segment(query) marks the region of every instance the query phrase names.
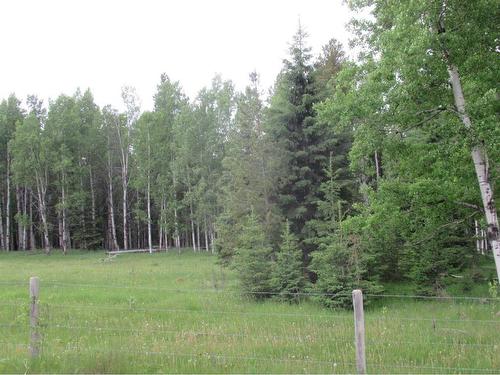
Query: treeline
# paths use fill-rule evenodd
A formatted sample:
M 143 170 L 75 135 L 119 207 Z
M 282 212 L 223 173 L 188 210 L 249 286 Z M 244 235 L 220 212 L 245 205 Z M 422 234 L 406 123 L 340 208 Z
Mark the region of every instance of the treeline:
M 55 99 L 46 110 L 40 100 L 31 95 L 24 110 L 14 95 L 0 104 L 1 200 L 0 246 L 4 249 L 56 248 L 109 249 L 192 247 L 194 251 L 216 251 L 222 263 L 236 267 L 245 291 L 257 296 L 297 297 L 303 291 L 322 292 L 321 302 L 332 305 L 350 300 L 330 297 L 359 287 L 377 293 L 385 281 L 410 280 L 420 292 L 437 293 L 456 272 L 468 271 L 468 287 L 482 276 L 475 269 L 481 257 L 499 253 L 494 259 L 500 265 L 499 231 L 493 190 L 499 179 L 500 135 L 497 85 L 499 74 L 497 27 L 493 2 L 427 1 L 408 3 L 352 1 L 355 11 L 370 5 L 373 19 L 352 21 L 361 53 L 357 61 L 348 61 L 340 44 L 332 39 L 315 58 L 311 53 L 305 32 L 299 27 L 290 45 L 289 54 L 266 100 L 255 72 L 250 75 L 250 83 L 242 93 L 218 76 L 191 101 L 183 93 L 180 84 L 162 75 L 154 97 L 154 111 L 141 113 L 134 90 L 126 87 L 122 93 L 126 109 L 122 114 L 109 106 L 99 109 L 89 91 Z M 488 238 L 490 253 L 481 233 Z
M 219 203 L 223 160 L 229 132 L 233 125 L 236 102 L 236 95 L 232 83 L 215 77 L 211 87 L 201 91 L 193 103 L 183 94 L 180 85 L 163 74 L 154 97 L 154 111 L 141 113 L 135 91 L 131 88 L 124 88 L 122 94 L 126 109 L 122 114 L 108 105 L 101 109 L 95 104 L 91 92 L 77 92 L 72 96 L 61 95 L 45 109 L 41 101 L 32 95 L 27 100 L 27 110 L 21 109 L 21 102 L 13 95 L 1 103 L 2 154 L 2 222 L 1 245 L 3 249 L 20 249 L 44 248 L 48 253 L 53 247 L 60 248 L 65 252 L 71 248 L 90 249 L 103 248 L 112 249 L 188 247 L 213 251 L 215 232 L 214 224 L 220 210 Z

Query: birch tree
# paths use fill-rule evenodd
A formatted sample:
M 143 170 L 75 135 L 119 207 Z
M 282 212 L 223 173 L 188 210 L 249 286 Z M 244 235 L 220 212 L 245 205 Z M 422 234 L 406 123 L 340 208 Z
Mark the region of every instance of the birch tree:
M 14 135 L 16 124 L 23 120 L 24 114 L 20 106 L 21 102 L 14 95 L 10 95 L 7 100 L 3 100 L 0 104 L 0 154 L 1 158 L 0 171 L 2 178 L 1 184 L 2 188 L 1 194 L 3 203 L 1 209 L 5 209 L 5 232 L 2 227 L 3 236 L 1 241 L 4 249 L 9 250 L 13 248 L 12 229 L 11 220 L 13 217 L 11 207 L 14 201 L 11 199 L 12 187 L 11 177 L 12 173 L 12 155 L 8 146 L 10 141 Z M 0 224 L 3 226 L 3 220 Z
M 490 9 L 494 9 L 495 3 L 478 2 L 477 6 L 442 0 L 438 21 L 437 31 L 443 57 L 450 80 L 456 111 L 467 133 L 472 134 L 470 145 L 472 158 L 481 196 L 487 227 L 487 236 L 491 246 L 496 266 L 498 279 L 500 280 L 500 230 L 493 188 L 491 181 L 490 163 L 486 143 L 491 144 L 476 128 L 470 115 L 463 88 L 458 65 L 460 63 L 466 65 L 465 71 L 470 60 L 476 60 L 477 56 L 471 57 L 467 56 L 460 56 L 460 45 L 456 39 L 460 38 L 462 43 L 474 42 L 475 46 L 483 59 L 498 60 L 498 22 L 489 13 Z M 482 99 L 487 103 L 498 99 L 498 94 L 494 97 L 495 86 L 488 87 L 488 82 L 482 82 L 481 89 L 488 89 L 493 92 L 482 92 Z M 478 23 L 476 26 L 479 30 L 470 30 L 470 26 L 466 25 L 467 30 L 456 31 L 468 17 L 471 11 Z M 477 113 L 475 121 L 484 122 L 484 113 Z M 498 127 L 498 118 L 488 119 Z M 499 69 L 500 63 L 492 65 L 493 69 Z M 471 105 L 471 111 L 478 110 L 477 106 Z M 475 32 L 473 37 L 468 36 L 468 32 Z M 477 77 L 470 77 L 470 81 L 476 81 Z M 453 30 L 451 35 L 447 35 L 449 29 Z M 489 61 L 485 61 L 486 65 L 490 65 Z M 480 17 L 476 17 L 479 12 Z
M 129 247 L 129 243 L 128 212 L 128 196 L 129 174 L 129 165 L 131 141 L 130 133 L 133 126 L 136 122 L 139 116 L 140 108 L 137 95 L 135 89 L 131 87 L 124 87 L 122 90 L 122 98 L 126 108 L 124 124 L 116 123 L 116 133 L 120 148 L 121 177 L 122 183 L 122 204 L 123 226 L 123 247 L 126 251 Z
M 106 236 L 111 250 L 118 250 L 119 248 L 117 238 L 115 209 L 114 192 L 114 188 L 113 184 L 114 178 L 114 154 L 113 150 L 115 149 L 113 141 L 115 139 L 114 135 L 116 131 L 116 128 L 120 127 L 120 117 L 118 113 L 109 106 L 103 107 L 103 128 L 106 138 L 106 186 L 107 196 L 106 200 L 107 212 L 107 234 Z
M 42 242 L 46 253 L 49 253 L 51 249 L 49 215 L 48 209 L 47 194 L 49 186 L 50 168 L 53 162 L 53 157 L 51 154 L 51 145 L 46 135 L 43 131 L 42 125 L 38 116 L 32 112 L 18 127 L 11 145 L 13 156 L 14 156 L 13 169 L 16 180 L 31 188 L 35 193 L 37 201 L 38 211 L 41 222 Z
M 357 10 L 369 5 L 373 18 L 353 21 L 358 37 L 357 42 L 363 51 L 358 68 L 349 69 L 343 77 L 344 88 L 332 96 L 319 110 L 334 126 L 343 125 L 355 129 L 355 139 L 351 159 L 360 166 L 367 162 L 367 151 L 376 152 L 382 148 L 387 155 L 376 154 L 372 164 L 378 188 L 367 202 L 372 214 L 366 223 L 375 223 L 377 211 L 400 205 L 397 211 L 393 211 L 400 219 L 393 234 L 403 235 L 393 244 L 404 251 L 399 253 L 397 264 L 402 265 L 402 260 L 421 277 L 437 277 L 455 267 L 459 259 L 465 262 L 464 249 L 457 253 L 457 235 L 465 236 L 465 226 L 474 227 L 473 217 L 477 217 L 477 207 L 481 206 L 488 227 L 490 244 L 498 249 L 498 223 L 492 182 L 499 178 L 494 164 L 500 159 L 498 144 L 499 136 L 495 104 L 498 100 L 496 85 L 499 69 L 497 33 L 498 25 L 491 10 L 495 8 L 494 2 L 488 0 L 475 2 L 429 0 L 418 2 L 358 1 L 350 3 Z M 379 233 L 375 225 L 369 224 L 364 231 L 370 228 L 377 231 L 370 234 L 373 247 Z M 392 218 L 380 224 L 378 229 L 387 227 L 394 217 L 386 211 L 384 215 L 379 216 Z M 499 261 L 498 250 L 493 253 L 497 265 Z M 431 210 L 424 202 L 434 202 Z M 392 242 L 385 238 L 384 247 Z M 407 216 L 409 206 L 413 212 Z M 408 225 L 415 226 L 406 232 Z M 406 235 L 414 238 L 408 242 Z
M 153 167 L 152 139 L 155 123 L 155 114 L 150 112 L 144 112 L 137 122 L 133 132 L 133 141 L 132 143 L 134 151 L 135 159 L 137 163 L 137 169 L 135 173 L 134 184 L 137 189 L 146 191 L 146 204 L 148 249 L 151 254 L 153 250 L 152 237 L 152 203 L 151 199 L 152 195 L 152 182 L 155 179 Z
M 176 151 L 176 135 L 183 134 L 190 124 L 191 110 L 188 99 L 183 93 L 179 82 L 171 81 L 167 74 L 162 74 L 161 79 L 154 97 L 154 111 L 156 118 L 153 140 L 154 146 L 152 150 L 155 175 L 153 187 L 153 193 L 157 203 L 157 210 L 160 214 L 158 226 L 159 230 L 158 234 L 160 247 L 168 248 L 168 233 L 170 232 L 175 247 L 180 248 L 179 213 L 180 207 L 178 175 L 178 161 Z

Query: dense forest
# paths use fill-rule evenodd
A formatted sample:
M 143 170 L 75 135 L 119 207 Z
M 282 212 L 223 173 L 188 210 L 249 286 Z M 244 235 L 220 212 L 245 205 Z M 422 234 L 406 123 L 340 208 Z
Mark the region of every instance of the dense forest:
M 352 46 L 361 52 L 355 60 L 350 60 L 339 42 L 332 38 L 316 56 L 312 54 L 304 28 L 298 27 L 273 88 L 267 93 L 259 84 L 259 74 L 251 72 L 246 90 L 238 92 L 231 81 L 218 76 L 192 100 L 183 93 L 181 84 L 162 74 L 155 91 L 153 111 L 141 111 L 134 88 L 122 88 L 125 111 L 95 105 L 92 92 L 76 90 L 73 96 L 61 95 L 46 106 L 38 97 L 30 96 L 23 102 L 13 94 L 0 103 L 0 247 L 6 251 L 43 248 L 48 254 L 54 249 L 163 249 L 188 247 L 217 254 L 222 264 L 238 269 L 244 291 L 257 296 L 277 295 L 284 299 L 296 298 L 302 292 L 321 291 L 321 302 L 331 306 L 351 299 L 331 298 L 357 287 L 376 293 L 386 281 L 409 281 L 421 293 L 439 293 L 445 279 L 463 271 L 474 281 L 475 269 L 483 257 L 500 266 L 499 230 L 495 204 L 500 178 L 499 74 L 500 70 L 498 4 L 494 1 L 429 0 L 412 2 L 359 0 L 350 2 L 352 9 L 365 14 L 368 7 L 372 16 L 353 20 L 350 25 L 356 37 Z

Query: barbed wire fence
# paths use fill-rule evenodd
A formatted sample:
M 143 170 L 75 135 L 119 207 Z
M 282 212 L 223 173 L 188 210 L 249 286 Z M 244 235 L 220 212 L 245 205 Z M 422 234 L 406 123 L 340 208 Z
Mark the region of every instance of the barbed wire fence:
M 181 289 L 134 285 L 71 283 L 46 280 L 41 286 L 38 278 L 31 278 L 29 284 L 30 298 L 0 301 L 0 306 L 30 312 L 26 315 L 14 313 L 15 318 L 5 322 L 0 317 L 0 346 L 13 355 L 21 353 L 34 360 L 60 351 L 67 355 L 121 355 L 144 358 L 148 357 L 182 359 L 195 364 L 203 360 L 216 367 L 239 362 L 252 363 L 256 373 L 261 368 L 271 368 L 276 364 L 285 363 L 301 372 L 307 366 L 320 372 L 348 372 L 491 373 L 500 373 L 499 313 L 494 314 L 500 298 L 459 297 L 394 294 L 363 294 L 359 291 L 353 291 L 354 314 L 325 310 L 321 313 L 312 312 L 250 311 L 244 309 L 180 308 L 132 304 L 124 305 L 94 302 L 90 299 L 79 303 L 55 303 L 40 298 L 40 286 L 63 291 L 68 287 L 91 291 L 101 289 L 157 292 L 166 298 L 167 294 L 234 295 L 239 291 L 219 289 Z M 469 317 L 466 312 L 462 316 L 445 317 L 441 314 L 420 316 L 392 316 L 384 312 L 380 314 L 364 314 L 363 301 L 387 301 L 392 299 L 411 300 L 429 300 L 446 304 L 469 304 L 464 306 L 486 306 L 492 311 L 492 319 Z M 201 316 L 207 321 L 212 318 L 215 322 L 221 316 L 231 319 L 275 319 L 282 325 L 267 329 L 258 329 L 250 324 L 240 329 L 227 330 L 231 325 L 196 325 L 198 318 L 187 319 L 188 316 Z M 289 293 L 305 298 L 324 296 L 332 298 L 348 294 L 310 293 Z M 182 328 L 163 323 L 165 317 L 187 321 Z M 115 317 L 104 324 L 100 323 L 101 312 Z M 5 281 L 0 284 L 23 286 L 23 281 Z M 412 332 L 418 339 L 407 340 L 403 332 Z M 245 353 L 245 342 L 258 348 Z M 72 339 L 60 340 L 61 332 L 65 332 Z M 474 365 L 462 366 L 460 360 L 467 359 Z M 218 343 L 219 352 L 212 349 L 214 342 Z M 121 344 L 119 338 L 130 340 Z M 86 312 L 96 314 L 89 318 Z M 262 291 L 253 294 L 270 294 Z M 184 350 L 173 350 L 182 346 Z M 12 335 L 19 340 L 12 341 Z

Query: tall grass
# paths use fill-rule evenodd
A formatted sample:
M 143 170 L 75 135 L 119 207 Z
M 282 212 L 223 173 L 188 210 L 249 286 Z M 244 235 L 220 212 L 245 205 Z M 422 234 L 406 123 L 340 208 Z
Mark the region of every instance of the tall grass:
M 328 310 L 305 299 L 296 305 L 271 301 L 257 302 L 239 295 L 235 274 L 217 265 L 214 257 L 203 254 L 184 253 L 128 254 L 109 260 L 100 252 L 74 252 L 66 256 L 31 253 L 0 254 L 0 372 L 99 373 L 149 373 L 158 372 L 181 373 L 350 373 L 355 372 L 354 330 L 352 312 Z M 389 297 L 375 298 L 366 313 L 367 368 L 370 373 L 477 373 L 500 372 L 500 324 L 499 303 L 487 300 L 417 300 Z M 42 354 L 36 361 L 29 358 L 28 280 L 30 276 L 39 276 L 41 281 L 40 305 L 41 311 Z

